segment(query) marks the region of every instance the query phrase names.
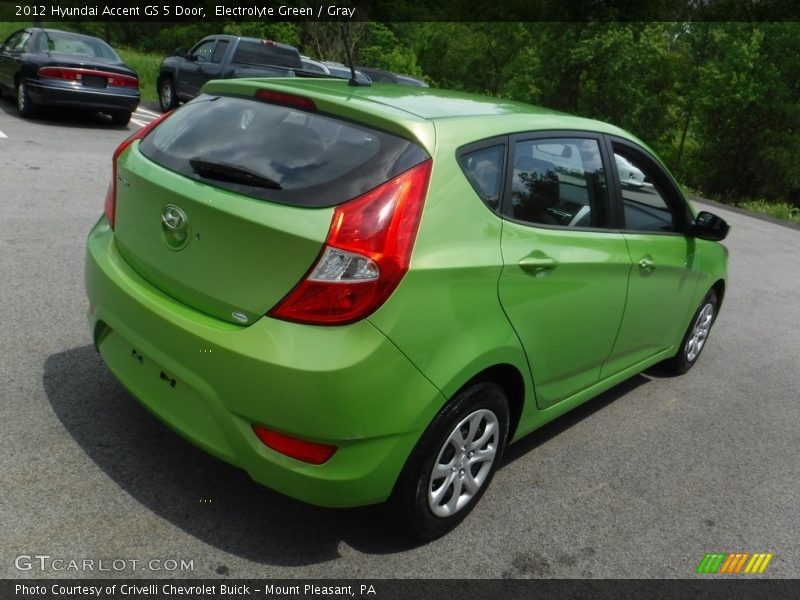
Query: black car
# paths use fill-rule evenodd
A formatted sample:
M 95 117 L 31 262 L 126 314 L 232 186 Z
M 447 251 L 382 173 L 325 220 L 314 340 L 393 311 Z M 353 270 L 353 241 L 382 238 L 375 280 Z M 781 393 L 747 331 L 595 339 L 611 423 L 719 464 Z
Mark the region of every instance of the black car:
M 0 91 L 15 94 L 19 113 L 25 118 L 35 116 L 40 105 L 71 107 L 96 111 L 110 114 L 115 124 L 127 124 L 140 99 L 138 76 L 106 42 L 94 37 L 50 29 L 27 28 L 14 32 L 0 47 Z

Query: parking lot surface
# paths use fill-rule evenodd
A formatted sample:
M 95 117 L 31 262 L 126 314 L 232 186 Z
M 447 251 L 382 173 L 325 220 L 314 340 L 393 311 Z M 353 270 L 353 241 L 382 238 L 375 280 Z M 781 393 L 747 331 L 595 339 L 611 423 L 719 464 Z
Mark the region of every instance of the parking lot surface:
M 710 209 L 730 221 L 730 283 L 722 311 L 698 365 L 684 377 L 668 377 L 656 370 L 639 375 L 512 446 L 484 499 L 460 527 L 441 540 L 413 547 L 387 532 L 380 509 L 329 510 L 304 505 L 252 483 L 246 475 L 196 449 L 141 408 L 112 377 L 93 348 L 85 317 L 88 306 L 83 289 L 84 238 L 101 213 L 114 147 L 149 117 L 142 111 L 123 129 L 100 117 L 52 113 L 32 122 L 20 119 L 8 98 L 0 103 L 0 434 L 3 450 L 0 454 L 0 577 L 377 577 L 495 578 L 500 577 L 693 577 L 706 552 L 774 552 L 765 577 L 800 577 L 800 243 L 800 231 L 715 207 Z M 47 555 L 66 559 L 127 560 L 122 571 L 19 570 L 19 555 Z M 168 560 L 191 561 L 192 569 L 171 569 Z

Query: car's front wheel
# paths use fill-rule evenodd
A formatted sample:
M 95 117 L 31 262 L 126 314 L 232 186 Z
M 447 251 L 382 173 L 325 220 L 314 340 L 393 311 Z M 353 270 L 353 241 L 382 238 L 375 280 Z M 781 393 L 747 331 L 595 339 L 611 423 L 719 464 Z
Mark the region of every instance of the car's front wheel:
M 682 340 L 680 348 L 676 355 L 664 362 L 664 366 L 675 374 L 685 374 L 695 364 L 707 341 L 712 326 L 717 316 L 718 302 L 716 291 L 712 289 L 706 295 L 695 313 L 689 326 Z
M 426 430 L 410 457 L 399 479 L 390 504 L 397 516 L 403 532 L 421 540 L 431 540 L 443 535 L 458 525 L 476 505 L 486 490 L 500 461 L 506 444 L 509 427 L 509 404 L 501 387 L 492 383 L 478 383 L 462 391 L 447 405 Z
M 160 107 L 164 113 L 177 107 L 178 101 L 172 78 L 167 77 L 162 80 L 159 87 L 159 97 Z
M 22 80 L 17 87 L 17 108 L 20 115 L 24 118 L 30 118 L 36 116 L 37 112 L 37 107 L 31 98 L 27 88 L 27 84 Z

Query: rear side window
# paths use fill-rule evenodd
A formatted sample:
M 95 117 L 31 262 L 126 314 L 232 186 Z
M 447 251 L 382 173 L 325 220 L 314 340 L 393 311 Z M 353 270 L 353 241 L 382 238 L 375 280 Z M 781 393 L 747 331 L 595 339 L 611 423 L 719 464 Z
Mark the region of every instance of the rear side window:
M 337 205 L 358 196 L 427 159 L 426 152 L 409 140 L 364 126 L 323 115 L 240 97 L 214 97 L 203 95 L 177 111 L 143 139 L 138 148 L 146 157 L 167 168 L 202 182 L 258 198 L 295 206 L 320 207 Z M 253 186 L 245 180 L 252 176 Z
M 211 63 L 220 63 L 226 52 L 229 44 L 228 40 L 219 40 L 217 45 L 212 55 L 211 59 Z
M 604 228 L 607 224 L 607 189 L 606 180 L 598 139 L 555 138 L 518 141 L 514 144 L 513 171 L 511 183 L 510 214 L 514 219 L 528 223 L 556 226 L 591 228 Z
M 499 205 L 505 146 L 500 144 L 465 153 L 459 157 L 459 163 L 467 178 L 477 193 L 492 210 L 497 210 Z
M 298 52 L 295 48 L 282 46 L 266 41 L 248 41 L 242 40 L 238 45 L 233 57 L 233 62 L 241 64 L 266 65 L 275 65 L 293 68 L 302 68 L 302 63 Z

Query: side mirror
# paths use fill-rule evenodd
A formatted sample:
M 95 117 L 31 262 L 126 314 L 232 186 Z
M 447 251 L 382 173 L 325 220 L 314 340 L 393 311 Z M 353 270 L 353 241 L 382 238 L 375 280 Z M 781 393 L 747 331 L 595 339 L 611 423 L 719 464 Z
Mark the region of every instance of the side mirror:
M 188 54 L 185 48 L 180 47 L 175 50 L 175 55 L 182 58 L 188 58 Z
M 714 241 L 721 241 L 725 239 L 729 231 L 730 227 L 728 223 L 720 217 L 709 212 L 705 211 L 701 211 L 697 216 L 692 226 L 691 231 L 692 235 L 704 239 Z

